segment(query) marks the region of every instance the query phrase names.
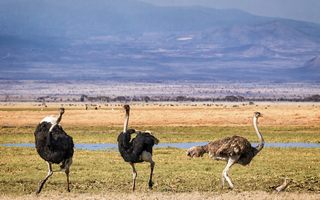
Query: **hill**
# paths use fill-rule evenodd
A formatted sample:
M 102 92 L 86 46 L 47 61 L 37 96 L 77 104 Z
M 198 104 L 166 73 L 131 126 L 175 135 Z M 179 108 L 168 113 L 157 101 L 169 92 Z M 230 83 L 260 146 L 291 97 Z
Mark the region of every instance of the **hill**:
M 112 1 L 94 0 L 90 1 L 78 0 L 55 1 L 51 0 L 2 0 L 0 6 L 0 79 L 9 79 L 18 80 L 23 79 L 70 80 L 130 80 L 141 81 L 176 80 L 197 80 L 201 81 L 226 80 L 237 80 L 302 81 L 319 80 L 319 75 L 297 76 L 296 71 L 305 65 L 307 61 L 320 54 L 320 25 L 306 22 L 275 18 L 257 16 L 237 10 L 222 10 L 200 7 L 159 7 L 134 0 L 124 0 Z M 309 67 L 305 72 L 312 71 Z

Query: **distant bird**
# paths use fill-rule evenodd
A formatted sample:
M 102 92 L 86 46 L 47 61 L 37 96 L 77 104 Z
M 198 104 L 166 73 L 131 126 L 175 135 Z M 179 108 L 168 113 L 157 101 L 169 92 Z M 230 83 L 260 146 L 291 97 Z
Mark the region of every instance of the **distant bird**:
M 285 178 L 283 183 L 279 186 L 274 189 L 278 192 L 281 192 L 285 190 L 287 188 L 291 181 L 291 179 L 287 178 Z
M 58 117 L 50 116 L 45 117 L 39 124 L 36 128 L 35 133 L 34 131 L 36 149 L 41 158 L 47 162 L 48 166 L 48 173 L 46 177 L 41 181 L 40 181 L 38 189 L 36 193 L 39 194 L 41 191 L 45 183 L 53 173 L 52 168 L 52 164 L 60 164 L 61 162 L 60 171 L 65 171 L 67 178 L 67 189 L 70 193 L 69 180 L 69 169 L 72 163 L 72 159 L 74 151 L 74 145 L 73 140 L 62 128 L 59 124 L 61 120 L 64 113 L 64 108 L 60 108 L 60 114 Z
M 148 185 L 151 190 L 153 185 L 152 179 L 155 163 L 152 158 L 153 146 L 159 143 L 159 140 L 155 137 L 148 131 L 140 132 L 142 131 L 137 131 L 133 129 L 128 129 L 128 125 L 130 109 L 130 105 L 124 105 L 125 112 L 126 112 L 123 132 L 120 133 L 117 139 L 118 143 L 118 148 L 121 155 L 125 162 L 129 162 L 132 168 L 133 178 L 133 183 L 132 190 L 135 191 L 135 183 L 137 175 L 134 163 L 149 162 L 150 164 L 151 170 Z M 131 134 L 137 133 L 135 138 L 131 140 Z
M 202 157 L 204 153 L 208 153 L 210 157 L 216 160 L 222 160 L 227 161 L 227 165 L 223 171 L 221 179 L 222 183 L 222 187 L 224 187 L 225 179 L 228 183 L 231 190 L 234 186 L 229 176 L 228 177 L 228 172 L 232 165 L 236 163 L 243 165 L 248 165 L 251 161 L 263 148 L 265 143 L 261 133 L 259 131 L 257 125 L 258 118 L 262 116 L 260 112 L 254 112 L 253 123 L 255 130 L 260 142 L 257 147 L 252 147 L 249 141 L 245 138 L 238 136 L 227 137 L 223 139 L 211 142 L 206 145 L 202 146 L 196 146 L 191 148 L 187 150 L 187 155 L 191 157 Z

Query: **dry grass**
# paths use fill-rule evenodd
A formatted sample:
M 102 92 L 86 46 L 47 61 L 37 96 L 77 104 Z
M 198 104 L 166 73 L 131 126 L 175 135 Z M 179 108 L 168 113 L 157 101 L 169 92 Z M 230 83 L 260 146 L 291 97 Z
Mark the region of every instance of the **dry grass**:
M 44 200 L 48 199 L 55 200 L 68 200 L 66 199 L 85 200 L 107 199 L 114 200 L 157 200 L 161 199 L 172 200 L 202 200 L 206 199 L 211 200 L 224 200 L 228 199 L 237 200 L 255 200 L 259 199 L 268 200 L 299 200 L 303 199 L 307 200 L 316 200 L 320 199 L 320 194 L 300 193 L 269 193 L 261 191 L 255 191 L 253 192 L 243 192 L 239 193 L 233 192 L 224 193 L 220 194 L 216 193 L 201 193 L 197 192 L 185 193 L 162 193 L 154 192 L 138 193 L 140 192 L 132 193 L 118 193 L 110 192 L 103 194 L 95 194 L 85 193 L 81 194 L 53 192 L 45 192 L 38 196 L 34 194 L 28 195 L 19 196 L 5 195 L 0 195 L 0 199 L 5 200 L 31 200 L 35 199 L 40 200 Z
M 147 105 L 142 104 L 132 105 L 132 109 L 130 121 L 130 126 L 179 126 L 183 125 L 194 126 L 206 126 L 210 125 L 219 126 L 236 126 L 251 125 L 252 114 L 256 111 L 260 111 L 265 117 L 261 119 L 261 123 L 272 126 L 279 125 L 289 126 L 294 125 L 312 126 L 320 124 L 320 104 L 302 103 L 261 103 L 254 105 L 247 105 L 226 103 L 209 106 L 205 106 L 201 104 L 197 106 L 190 106 L 182 105 L 176 106 L 164 105 L 160 106 L 151 104 Z M 73 106 L 63 105 L 66 109 L 66 113 L 63 119 L 62 124 L 66 126 L 71 126 L 76 124 L 78 126 L 122 126 L 124 114 L 121 105 L 114 105 L 106 106 L 102 105 L 101 109 L 95 110 L 85 110 L 83 104 L 77 104 Z M 57 109 L 61 104 L 50 104 L 43 110 L 37 106 L 30 103 L 28 104 L 16 104 L 7 106 L 4 104 L 0 105 L 0 126 L 35 126 L 44 116 L 48 115 L 57 114 Z
M 318 149 L 279 149 L 265 148 L 248 167 L 234 166 L 230 172 L 236 186 L 235 191 L 220 190 L 220 174 L 226 163 L 213 161 L 206 157 L 198 159 L 187 159 L 184 150 L 170 149 L 156 149 L 154 158 L 156 162 L 154 191 L 147 191 L 148 165 L 142 164 L 137 167 L 139 175 L 137 180 L 138 188 L 136 193 L 130 193 L 131 181 L 131 174 L 129 165 L 123 161 L 117 152 L 94 151 L 82 151 L 76 150 L 71 175 L 72 193 L 65 193 L 64 187 L 65 177 L 61 174 L 52 177 L 46 185 L 43 192 L 37 199 L 171 199 L 320 199 L 319 172 L 318 163 L 320 158 Z M 226 103 L 218 106 L 185 106 L 133 105 L 130 120 L 130 127 L 152 128 L 162 142 L 197 141 L 218 138 L 231 134 L 235 131 L 245 135 L 251 140 L 257 138 L 252 132 L 251 120 L 254 111 L 259 111 L 265 115 L 260 121 L 261 127 L 267 141 L 310 141 L 315 142 L 319 141 L 320 108 L 319 104 L 301 103 L 261 103 L 257 105 L 234 105 Z M 0 147 L 0 199 L 32 199 L 36 197 L 33 193 L 40 179 L 46 175 L 46 166 L 33 149 Z M 123 122 L 123 112 L 120 105 L 104 106 L 98 110 L 85 110 L 83 105 L 66 106 L 66 113 L 62 122 L 67 132 L 73 135 L 75 142 L 114 142 L 119 129 Z M 38 106 L 29 104 L 0 105 L 0 143 L 11 142 L 32 142 L 34 128 L 44 116 L 57 113 L 58 104 L 49 104 L 48 108 L 41 110 Z M 277 194 L 272 192 L 272 187 L 281 183 L 284 177 L 293 178 L 293 183 L 287 188 L 288 193 Z
M 252 116 L 254 111 L 259 111 L 264 114 L 263 118 L 259 119 L 261 131 L 264 135 L 267 142 L 320 142 L 320 104 L 302 103 L 268 103 L 267 102 L 254 105 L 247 105 L 237 104 L 237 107 L 230 103 L 225 103 L 221 105 L 205 106 L 201 104 L 196 106 L 186 105 L 171 106 L 170 104 L 149 105 L 141 104 L 133 104 L 130 120 L 130 127 L 142 130 L 150 130 L 159 138 L 161 142 L 182 142 L 211 141 L 215 139 L 235 134 L 247 137 L 251 142 L 258 141 L 252 126 Z M 121 105 L 103 105 L 99 110 L 85 110 L 84 105 L 79 103 L 72 106 L 65 104 L 66 112 L 61 123 L 67 132 L 72 135 L 77 143 L 104 143 L 109 142 L 114 143 L 123 123 L 124 113 Z M 44 116 L 57 114 L 60 104 L 48 104 L 48 108 L 42 110 L 36 104 L 26 103 L 6 104 L 2 103 L 0 106 L 0 143 L 29 142 L 34 142 L 33 134 L 34 128 Z

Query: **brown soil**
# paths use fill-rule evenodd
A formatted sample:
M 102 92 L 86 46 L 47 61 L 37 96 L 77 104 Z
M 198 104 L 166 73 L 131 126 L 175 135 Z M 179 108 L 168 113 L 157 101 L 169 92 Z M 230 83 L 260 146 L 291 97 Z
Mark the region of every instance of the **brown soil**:
M 16 200 L 31 200 L 35 199 L 40 200 L 48 199 L 55 200 L 74 199 L 78 200 L 91 199 L 93 200 L 98 199 L 123 200 L 121 199 L 142 200 L 164 199 L 167 200 L 208 200 L 212 199 L 217 200 L 226 200 L 230 199 L 235 200 L 250 200 L 250 199 L 254 200 L 258 199 L 269 200 L 302 200 L 300 199 L 309 200 L 315 200 L 320 199 L 320 194 L 302 193 L 270 193 L 259 191 L 253 192 L 246 192 L 238 193 L 232 192 L 220 194 L 208 193 L 200 193 L 196 192 L 188 193 L 155 193 L 151 192 L 145 193 L 116 193 L 94 194 L 90 194 L 86 193 L 82 194 L 64 193 L 43 193 L 37 196 L 34 194 L 19 196 L 14 196 L 0 195 L 0 199 L 5 200 L 13 199 Z

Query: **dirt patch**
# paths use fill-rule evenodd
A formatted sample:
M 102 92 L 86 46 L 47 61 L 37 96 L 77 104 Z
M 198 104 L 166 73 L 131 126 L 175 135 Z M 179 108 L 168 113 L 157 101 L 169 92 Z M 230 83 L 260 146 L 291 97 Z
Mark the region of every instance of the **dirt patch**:
M 315 200 L 320 199 L 320 194 L 302 193 L 270 193 L 259 191 L 255 192 L 244 192 L 240 193 L 230 192 L 221 194 L 207 193 L 199 193 L 195 192 L 189 193 L 155 193 L 151 192 L 143 193 L 116 193 L 94 194 L 90 194 L 86 193 L 82 194 L 64 193 L 43 193 L 37 196 L 35 194 L 19 196 L 14 196 L 0 195 L 0 198 L 4 200 L 14 199 L 17 200 L 31 200 L 35 199 L 40 200 L 45 199 L 58 200 L 71 199 L 82 200 L 87 199 L 91 200 L 100 199 L 121 200 L 123 199 L 140 200 L 165 199 L 163 200 L 201 200 L 205 199 L 226 200 L 230 199 L 235 200 L 241 200 L 245 199 L 248 200 L 252 199 L 279 200 L 298 200 L 302 199 L 307 200 Z

